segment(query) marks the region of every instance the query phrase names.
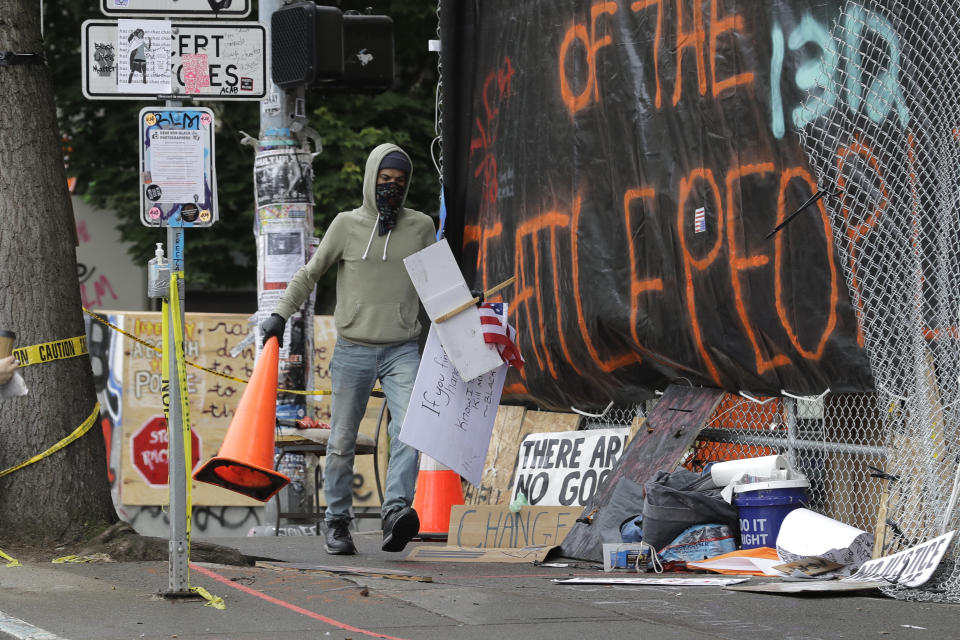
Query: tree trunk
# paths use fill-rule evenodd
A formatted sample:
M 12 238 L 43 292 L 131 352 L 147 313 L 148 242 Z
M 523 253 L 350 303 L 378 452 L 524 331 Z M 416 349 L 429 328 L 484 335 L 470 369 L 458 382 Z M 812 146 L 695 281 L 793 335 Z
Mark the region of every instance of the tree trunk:
M 0 324 L 0 328 L 16 331 L 18 348 L 84 335 L 84 325 L 77 276 L 75 224 L 67 188 L 49 69 L 44 65 L 0 66 Z M 0 541 L 76 541 L 117 520 L 108 485 L 104 439 L 98 420 L 86 435 L 50 456 L 0 479 Z M 7 469 L 44 451 L 74 431 L 92 413 L 96 400 L 89 357 L 85 355 L 20 368 L 30 393 L 24 397 L 0 399 L 0 470 Z M 33 0 L 0 0 L 0 51 L 42 53 L 39 5 Z

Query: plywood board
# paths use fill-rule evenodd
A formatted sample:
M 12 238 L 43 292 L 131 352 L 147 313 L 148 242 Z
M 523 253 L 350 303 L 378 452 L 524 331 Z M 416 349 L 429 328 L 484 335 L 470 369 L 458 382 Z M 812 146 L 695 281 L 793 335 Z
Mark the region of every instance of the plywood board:
M 528 411 L 522 407 L 508 406 L 501 406 L 498 411 L 489 447 L 481 485 L 477 487 L 465 482 L 464 487 L 465 504 L 508 504 L 510 499 L 510 490 L 513 480 L 520 444 L 525 436 L 531 433 L 572 431 L 576 429 L 580 418 L 578 414 L 537 411 Z
M 581 514 L 583 521 L 576 523 L 562 544 L 561 553 L 567 557 L 600 561 L 602 542 L 619 542 L 618 530 L 615 539 L 603 540 L 600 523 L 629 517 L 632 513 L 617 514 L 605 513 L 604 509 L 610 501 L 619 482 L 623 480 L 642 486 L 659 471 L 673 471 L 686 451 L 692 446 L 697 436 L 723 396 L 722 390 L 670 385 L 647 418 L 645 425 L 631 442 L 613 470 L 607 482 L 599 488 Z M 636 505 L 637 513 L 642 505 Z
M 161 368 L 160 355 L 147 347 L 125 337 L 121 342 L 123 353 L 110 356 L 109 361 L 120 370 L 120 427 L 122 435 L 120 457 L 120 502 L 127 505 L 164 505 L 169 503 L 169 491 L 165 485 L 150 486 L 134 465 L 131 438 L 151 417 L 162 415 L 160 388 Z M 188 362 L 243 380 L 248 380 L 253 371 L 255 350 L 253 343 L 240 347 L 250 332 L 248 316 L 240 314 L 201 314 L 185 313 L 185 355 Z M 188 365 L 187 372 L 191 424 L 201 443 L 200 458 L 201 463 L 218 452 L 228 431 L 230 423 L 246 384 Z M 312 357 L 315 389 L 330 389 L 329 363 L 336 338 L 332 317 L 318 316 L 314 318 L 314 347 Z M 153 345 L 161 345 L 161 318 L 158 312 L 110 314 L 125 331 Z M 195 506 L 260 506 L 260 502 L 209 484 L 193 482 L 192 499 Z M 371 456 L 358 456 L 356 470 L 361 479 L 355 483 L 356 506 L 378 506 Z M 330 400 L 329 395 L 308 396 L 307 411 L 317 421 L 330 421 Z M 360 429 L 373 436 L 382 399 L 372 399 Z M 384 470 L 386 463 L 386 445 L 381 447 Z M 381 442 L 386 443 L 385 426 Z

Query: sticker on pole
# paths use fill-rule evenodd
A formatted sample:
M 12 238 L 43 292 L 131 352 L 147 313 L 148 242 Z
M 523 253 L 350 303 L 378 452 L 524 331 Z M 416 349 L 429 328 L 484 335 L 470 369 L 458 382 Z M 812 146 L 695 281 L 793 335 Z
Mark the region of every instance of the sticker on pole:
M 214 156 L 214 123 L 212 111 L 206 108 L 160 107 L 148 107 L 141 110 L 139 116 L 140 166 L 140 211 L 142 225 L 150 227 L 209 227 L 218 220 L 216 179 Z
M 266 95 L 267 77 L 266 26 L 256 22 L 193 21 L 189 22 L 149 19 L 123 19 L 119 20 L 88 20 L 82 24 L 82 92 L 89 99 L 120 100 L 166 99 L 223 100 L 261 100 Z

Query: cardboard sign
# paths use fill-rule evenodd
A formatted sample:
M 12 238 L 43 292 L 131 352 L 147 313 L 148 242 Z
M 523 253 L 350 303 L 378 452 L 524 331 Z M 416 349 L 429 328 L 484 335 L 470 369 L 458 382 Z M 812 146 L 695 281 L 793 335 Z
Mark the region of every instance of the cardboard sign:
M 935 571 L 953 538 L 955 530 L 943 535 L 908 549 L 886 557 L 864 563 L 856 573 L 849 578 L 851 581 L 862 580 L 881 580 L 887 583 L 893 583 L 908 587 L 918 587 L 925 583 Z
M 408 561 L 425 562 L 440 562 L 447 563 L 451 562 L 472 563 L 524 563 L 543 562 L 557 548 L 553 546 L 534 546 L 522 548 L 495 548 L 487 549 L 467 548 L 451 546 L 431 546 L 417 546 L 403 559 Z
M 513 500 L 522 492 L 530 505 L 577 506 L 586 505 L 600 486 L 607 480 L 613 467 L 625 450 L 630 428 L 619 428 L 569 432 L 530 434 L 521 443 L 511 495 Z
M 430 330 L 400 435 L 402 441 L 426 454 L 453 470 L 473 484 L 479 484 L 483 473 L 485 457 L 496 416 L 507 368 L 504 364 L 467 382 L 463 380 L 442 347 L 437 330 L 437 324 L 432 324 Z
M 529 506 L 512 513 L 507 506 L 474 506 L 454 505 L 451 510 L 448 541 L 460 547 L 489 548 L 516 548 L 534 545 L 560 545 L 582 510 L 578 508 Z
M 432 321 L 470 300 L 472 296 L 446 240 L 443 239 L 404 259 L 405 266 L 427 313 Z M 462 379 L 468 381 L 500 367 L 503 361 L 494 346 L 484 341 L 479 312 L 475 305 L 441 323 L 433 323 L 431 333 L 435 327 L 439 341 Z

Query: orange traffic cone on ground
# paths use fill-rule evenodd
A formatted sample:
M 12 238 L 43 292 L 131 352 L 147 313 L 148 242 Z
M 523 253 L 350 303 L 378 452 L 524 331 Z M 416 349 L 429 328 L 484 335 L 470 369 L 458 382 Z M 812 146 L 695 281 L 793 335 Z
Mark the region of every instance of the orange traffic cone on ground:
M 413 506 L 420 518 L 420 527 L 419 538 L 424 539 L 447 539 L 452 506 L 464 504 L 464 499 L 460 476 L 456 473 L 425 454 L 421 454 L 417 485 Z
M 289 478 L 273 469 L 279 351 L 278 340 L 272 337 L 265 344 L 250 380 L 241 398 L 219 453 L 204 464 L 192 475 L 197 481 L 213 484 L 258 500 L 266 502 L 290 482 Z

